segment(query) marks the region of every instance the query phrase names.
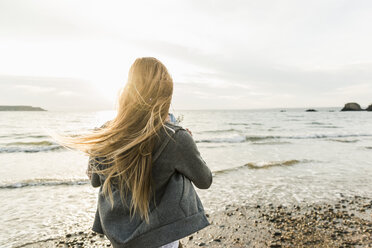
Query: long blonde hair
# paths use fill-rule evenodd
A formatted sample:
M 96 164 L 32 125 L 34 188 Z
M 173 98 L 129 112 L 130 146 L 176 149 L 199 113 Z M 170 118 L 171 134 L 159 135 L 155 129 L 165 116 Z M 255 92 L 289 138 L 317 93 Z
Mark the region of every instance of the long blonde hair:
M 128 192 L 132 195 L 130 210 L 132 215 L 137 212 L 144 219 L 148 222 L 149 203 L 153 192 L 151 172 L 152 168 L 152 153 L 158 132 L 164 125 L 170 106 L 173 90 L 173 81 L 165 66 L 157 59 L 150 57 L 137 58 L 130 69 L 127 82 L 118 99 L 118 108 L 116 117 L 104 126 L 88 134 L 71 137 L 65 137 L 59 138 L 59 142 L 65 146 L 80 150 L 94 158 L 105 157 L 104 161 L 100 160 L 101 168 L 94 168 L 96 173 L 103 174 L 105 178 L 103 189 L 104 194 L 109 197 L 113 207 L 112 185 L 117 185 L 123 204 Z

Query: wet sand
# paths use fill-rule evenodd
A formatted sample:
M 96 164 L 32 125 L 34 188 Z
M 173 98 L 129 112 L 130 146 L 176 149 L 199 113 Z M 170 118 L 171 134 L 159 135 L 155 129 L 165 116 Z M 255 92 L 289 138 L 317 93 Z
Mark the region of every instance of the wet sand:
M 349 197 L 342 196 L 338 202 L 326 203 L 287 205 L 254 205 L 250 204 L 230 205 L 225 206 L 225 210 L 206 215 L 212 224 L 208 227 L 196 233 L 181 240 L 183 247 L 306 247 L 372 247 L 372 199 L 359 196 Z M 101 235 L 94 233 L 88 229 L 75 233 L 71 233 L 57 239 L 47 240 L 21 246 L 29 248 L 38 247 L 110 247 L 110 242 Z

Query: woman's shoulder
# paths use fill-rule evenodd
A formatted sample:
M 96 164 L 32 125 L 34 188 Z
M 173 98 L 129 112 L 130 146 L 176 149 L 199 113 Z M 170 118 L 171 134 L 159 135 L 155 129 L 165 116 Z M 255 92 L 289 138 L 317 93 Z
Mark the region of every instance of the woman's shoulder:
M 168 122 L 167 123 L 166 121 L 164 126 L 169 130 L 174 133 L 175 133 L 180 130 L 184 130 L 186 131 L 182 126 Z
M 168 141 L 172 140 L 173 141 L 172 143 L 180 144 L 185 143 L 193 143 L 193 139 L 186 129 L 179 125 L 167 122 L 166 122 L 164 126 L 164 128 L 162 128 L 162 133 L 161 137 L 163 137 Z
M 169 129 L 171 130 L 173 139 L 177 144 L 182 146 L 187 144 L 188 145 L 184 147 L 195 146 L 195 142 L 193 138 L 188 131 L 184 128 L 182 126 L 170 123 L 167 122 L 165 126 Z

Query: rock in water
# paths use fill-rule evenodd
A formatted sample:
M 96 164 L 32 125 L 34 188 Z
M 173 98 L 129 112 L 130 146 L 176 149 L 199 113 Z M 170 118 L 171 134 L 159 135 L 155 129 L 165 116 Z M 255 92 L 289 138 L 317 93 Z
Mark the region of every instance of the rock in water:
M 366 111 L 372 111 L 372 104 L 370 104 L 366 109 Z
M 347 103 L 341 111 L 362 111 L 362 110 L 359 104 L 357 103 Z
M 307 109 L 306 112 L 317 112 L 317 110 L 313 109 Z

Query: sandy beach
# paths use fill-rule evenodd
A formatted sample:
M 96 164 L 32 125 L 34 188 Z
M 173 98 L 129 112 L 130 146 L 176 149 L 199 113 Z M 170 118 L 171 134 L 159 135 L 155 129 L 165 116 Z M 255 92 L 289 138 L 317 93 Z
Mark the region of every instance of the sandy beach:
M 268 204 L 264 206 L 247 204 L 226 205 L 224 210 L 207 215 L 211 223 L 208 227 L 181 240 L 183 247 L 300 247 L 372 247 L 372 199 L 359 196 L 347 197 L 342 195 L 339 200 L 331 203 L 301 204 L 288 206 Z M 42 247 L 107 247 L 111 246 L 108 239 L 87 229 L 76 233 L 68 233 L 63 237 L 20 246 L 25 248 Z

